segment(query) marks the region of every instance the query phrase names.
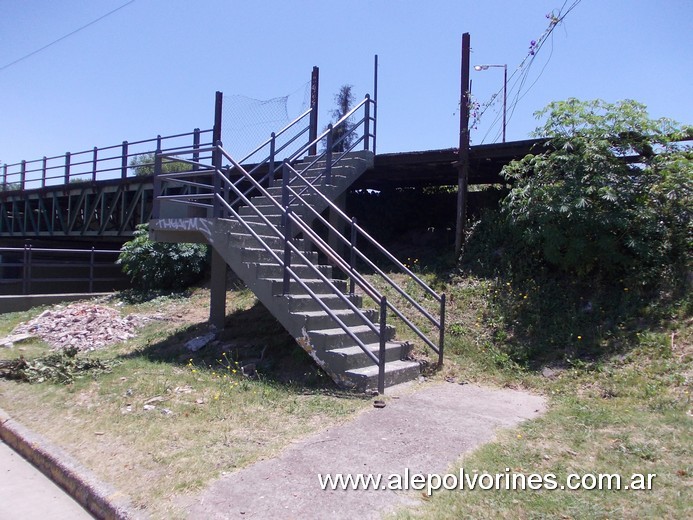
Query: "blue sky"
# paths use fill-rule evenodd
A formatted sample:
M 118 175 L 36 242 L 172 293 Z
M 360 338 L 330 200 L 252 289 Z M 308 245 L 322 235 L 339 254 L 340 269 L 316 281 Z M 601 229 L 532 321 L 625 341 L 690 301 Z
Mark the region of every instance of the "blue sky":
M 267 99 L 302 91 L 314 64 L 321 68 L 321 126 L 326 124 L 335 93 L 342 84 L 351 84 L 358 97 L 373 90 L 373 55 L 379 54 L 379 101 L 378 152 L 392 152 L 454 147 L 458 141 L 461 36 L 465 31 L 471 34 L 472 64 L 507 63 L 510 76 L 527 55 L 531 40 L 537 40 L 549 25 L 545 14 L 570 6 L 575 0 L 445 0 L 376 0 L 328 1 L 137 0 L 96 23 L 14 65 L 9 64 L 125 4 L 128 0 L 0 0 L 0 162 L 10 163 L 87 149 L 212 126 L 215 91 Z M 653 118 L 665 116 L 693 125 L 692 81 L 693 3 L 689 0 L 582 0 L 555 30 L 533 62 L 519 100 L 515 104 L 516 88 L 510 85 L 509 103 L 514 109 L 507 126 L 507 140 L 526 139 L 537 124 L 532 114 L 552 100 L 574 97 L 612 101 L 630 98 L 646 103 Z M 502 68 L 471 73 L 473 96 L 482 104 L 502 87 Z M 500 96 L 471 135 L 473 144 L 500 140 Z

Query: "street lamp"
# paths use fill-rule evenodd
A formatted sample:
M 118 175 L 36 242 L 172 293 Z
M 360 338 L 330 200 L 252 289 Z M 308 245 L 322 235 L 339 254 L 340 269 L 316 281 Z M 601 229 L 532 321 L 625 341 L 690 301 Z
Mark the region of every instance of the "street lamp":
M 504 144 L 506 141 L 506 120 L 507 98 L 507 64 L 487 64 L 485 65 L 475 65 L 473 70 L 479 71 L 486 70 L 492 67 L 503 68 L 504 70 L 504 76 L 503 99 L 503 118 L 502 139 Z

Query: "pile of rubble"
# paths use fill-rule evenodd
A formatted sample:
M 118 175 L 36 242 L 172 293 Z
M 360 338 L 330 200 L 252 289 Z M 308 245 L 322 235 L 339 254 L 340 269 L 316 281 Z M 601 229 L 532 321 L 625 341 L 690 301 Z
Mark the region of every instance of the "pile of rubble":
M 129 339 L 136 335 L 136 330 L 155 317 L 136 315 L 121 316 L 118 310 L 105 306 L 86 303 L 76 303 L 65 307 L 57 306 L 44 312 L 30 321 L 19 325 L 12 333 L 13 336 L 25 334 L 39 337 L 56 349 L 61 349 L 71 347 L 83 351 L 93 350 Z

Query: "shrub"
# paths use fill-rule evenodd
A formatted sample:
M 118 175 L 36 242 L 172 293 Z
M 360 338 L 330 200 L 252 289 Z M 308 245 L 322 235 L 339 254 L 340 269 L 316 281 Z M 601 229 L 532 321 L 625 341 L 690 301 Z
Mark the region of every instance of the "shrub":
M 152 241 L 149 237 L 147 224 L 138 225 L 133 239 L 123 245 L 117 263 L 121 265 L 124 272 L 138 288 L 145 290 L 180 290 L 200 280 L 207 267 L 208 261 L 208 246 L 203 244 L 171 243 L 164 243 Z
M 570 100 L 550 103 L 538 116 L 548 115 L 546 123 L 535 134 L 548 137 L 547 150 L 511 163 L 503 169 L 505 177 L 513 182 L 513 188 L 502 203 L 502 210 L 515 237 L 532 253 L 538 253 L 548 264 L 582 278 L 599 274 L 606 276 L 639 276 L 651 281 L 672 265 L 685 266 L 690 264 L 693 166 L 691 147 L 676 145 L 675 140 L 690 136 L 690 131 L 667 119 L 650 120 L 643 105 L 629 100 L 611 104 L 601 101 Z

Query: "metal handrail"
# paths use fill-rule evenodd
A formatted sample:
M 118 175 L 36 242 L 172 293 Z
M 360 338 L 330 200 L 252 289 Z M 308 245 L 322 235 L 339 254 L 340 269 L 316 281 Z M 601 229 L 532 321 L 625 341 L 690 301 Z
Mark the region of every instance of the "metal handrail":
M 369 130 L 370 121 L 375 122 L 368 109 L 372 101 L 367 97 L 316 138 L 300 147 L 277 167 L 275 146 L 277 134 L 272 134 L 270 138 L 248 155 L 246 159 L 254 155 L 264 147 L 270 145 L 270 156 L 248 170 L 225 150 L 220 142 L 206 151 L 217 157 L 212 167 L 197 160 L 193 161 L 161 152 L 157 153 L 158 160 L 165 159 L 178 160 L 204 170 L 159 175 L 158 180 L 172 181 L 201 188 L 212 193 L 164 195 L 159 191 L 157 198 L 214 209 L 213 217 L 231 217 L 239 221 L 248 232 L 255 238 L 284 272 L 284 284 L 287 291 L 291 279 L 295 280 L 306 292 L 319 301 L 321 307 L 369 356 L 379 367 L 379 387 L 384 379 L 384 358 L 377 358 L 349 329 L 307 286 L 291 268 L 291 255 L 297 255 L 336 294 L 348 304 L 381 339 L 381 354 L 383 354 L 386 313 L 388 308 L 399 318 L 439 356 L 439 363 L 442 363 L 444 335 L 445 295 L 438 294 L 352 220 L 316 187 L 318 182 L 324 184 L 330 182 L 332 166 L 339 163 L 349 152 L 363 142 L 366 150 L 370 139 L 376 138 Z M 332 266 L 338 268 L 350 278 L 350 293 L 358 285 L 368 296 L 381 305 L 381 327 L 379 332 L 374 324 L 293 244 L 293 234 L 300 234 L 328 258 Z M 389 276 L 372 262 L 355 244 L 358 237 L 363 238 L 441 305 L 440 318 L 436 319 Z M 361 259 L 391 286 L 416 310 L 440 330 L 438 346 L 431 340 L 369 281 L 356 270 L 354 263 L 356 258 Z M 350 264 L 318 235 L 304 219 L 293 210 L 296 203 L 314 213 L 312 220 L 317 219 L 351 248 L 352 259 Z M 285 242 L 285 258 L 281 258 L 235 209 L 238 202 L 248 206 L 267 228 L 269 235 L 278 237 Z M 311 205 L 303 197 L 310 192 L 315 193 L 324 204 L 352 227 L 352 239 L 351 243 Z M 283 216 L 281 225 L 274 225 L 249 199 L 251 192 L 259 193 Z M 325 139 L 328 146 L 299 172 L 289 163 Z M 269 179 L 270 187 L 279 168 L 283 168 L 283 192 L 281 204 L 267 190 L 263 183 Z M 335 142 L 333 138 L 336 129 L 347 122 L 363 106 L 366 114 Z M 333 148 L 363 125 L 363 133 L 344 150 L 333 156 Z M 187 177 L 198 176 L 202 173 L 218 177 L 220 181 L 214 180 L 213 185 L 183 180 Z M 309 181 L 302 175 L 323 159 L 328 163 L 317 176 Z M 258 180 L 252 175 L 264 165 L 268 165 L 268 172 Z M 307 111 L 280 132 L 284 132 L 311 112 Z M 241 177 L 235 183 L 229 178 L 233 170 Z M 195 200 L 213 198 L 213 204 L 202 204 Z M 236 198 L 232 204 L 226 199 L 231 191 Z M 302 136 L 305 130 L 292 137 L 290 143 Z M 231 164 L 222 169 L 221 162 L 224 158 Z M 239 185 L 244 181 L 250 184 L 244 191 Z M 194 150 L 184 150 L 176 155 L 190 154 Z
M 8 164 L 0 166 L 0 194 L 6 194 L 18 190 L 46 188 L 46 186 L 57 187 L 70 184 L 73 180 L 92 181 L 112 179 L 115 172 L 119 172 L 122 179 L 134 177 L 133 170 L 137 167 L 129 164 L 130 158 L 157 153 L 157 149 L 140 149 L 135 153 L 133 147 L 150 144 L 159 146 L 161 142 L 172 144 L 161 149 L 166 152 L 173 153 L 188 147 L 172 141 L 191 136 L 197 154 L 209 144 L 200 142 L 200 137 L 206 134 L 213 133 L 211 129 L 202 130 L 196 129 L 194 131 L 130 142 L 124 141 L 119 144 L 77 152 Z M 154 163 L 138 165 L 136 166 L 153 166 Z M 113 153 L 117 149 L 121 153 Z
M 364 352 L 374 362 L 380 364 L 379 360 L 349 328 L 303 281 L 266 242 L 236 211 L 219 193 L 214 194 L 221 204 L 240 222 L 292 279 L 298 283 L 323 309 L 347 334 Z M 369 320 L 331 281 L 294 245 L 289 237 L 285 235 L 275 226 L 254 206 L 250 202 L 219 170 L 218 173 L 223 181 L 228 184 L 231 189 L 237 189 L 236 193 L 242 197 L 245 201 L 279 238 L 284 239 L 294 254 L 298 255 L 305 263 L 324 282 L 328 285 L 333 292 L 364 320 L 364 323 L 377 333 L 381 334 Z

